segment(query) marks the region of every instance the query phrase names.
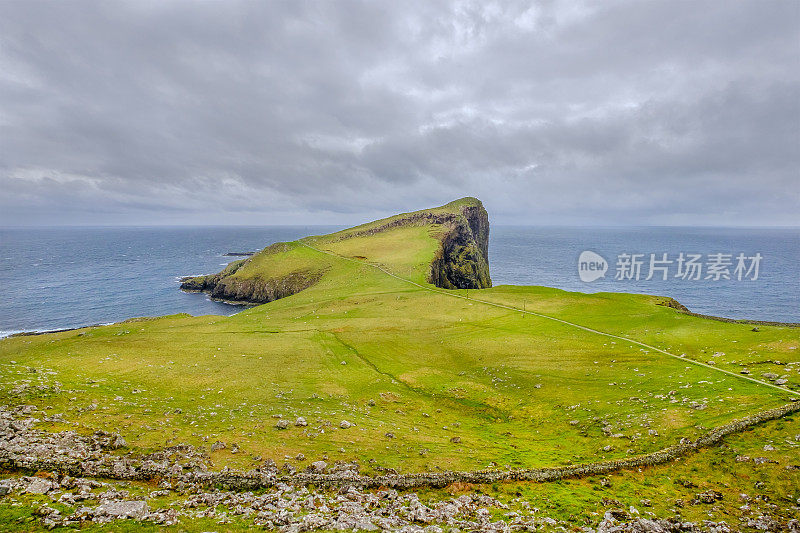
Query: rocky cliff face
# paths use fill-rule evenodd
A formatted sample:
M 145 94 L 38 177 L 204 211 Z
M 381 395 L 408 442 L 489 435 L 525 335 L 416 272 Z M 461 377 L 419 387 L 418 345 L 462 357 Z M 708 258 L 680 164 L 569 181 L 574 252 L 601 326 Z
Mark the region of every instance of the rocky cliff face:
M 324 270 L 301 269 L 282 276 L 265 277 L 261 276 L 240 278 L 233 275 L 250 262 L 250 258 L 231 263 L 219 273 L 210 275 L 181 278 L 181 289 L 186 291 L 205 292 L 215 299 L 237 302 L 250 303 L 265 303 L 297 293 L 313 285 L 322 277 Z M 285 243 L 275 243 L 261 252 L 263 254 L 275 254 L 287 251 L 289 246 Z
M 181 290 L 190 291 L 207 292 L 212 298 L 231 302 L 254 303 L 266 303 L 295 294 L 315 284 L 322 277 L 323 272 L 305 271 L 297 271 L 285 276 L 274 278 L 260 278 L 242 279 L 220 276 L 220 274 L 185 278 L 182 279 Z
M 464 206 L 461 213 L 454 216 L 445 225 L 448 229 L 443 238 L 441 247 L 430 268 L 429 282 L 439 287 L 449 289 L 472 289 L 487 288 L 492 286 L 489 270 L 488 257 L 489 224 L 487 212 L 479 201 L 475 200 L 476 203 Z

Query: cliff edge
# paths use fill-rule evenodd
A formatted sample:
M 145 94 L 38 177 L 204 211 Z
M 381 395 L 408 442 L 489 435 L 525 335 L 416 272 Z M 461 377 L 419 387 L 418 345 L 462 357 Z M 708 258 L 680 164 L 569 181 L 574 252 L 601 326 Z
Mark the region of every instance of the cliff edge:
M 423 262 L 426 269 L 425 278 L 428 283 L 444 289 L 477 289 L 491 287 L 488 258 L 489 221 L 488 214 L 480 201 L 468 196 L 440 207 L 396 215 L 328 235 L 303 240 L 316 246 L 333 247 L 346 241 L 348 252 L 347 256 L 378 262 L 390 269 L 394 266 L 383 257 L 372 253 L 375 243 L 389 236 L 400 234 L 403 228 L 415 228 L 426 231 L 414 233 L 414 239 L 434 239 L 437 245 L 429 247 L 433 252 Z M 294 294 L 318 283 L 329 270 L 335 258 L 321 254 L 311 255 L 299 241 L 288 243 L 275 243 L 251 257 L 233 262 L 217 274 L 182 278 L 181 290 L 206 292 L 216 299 L 248 303 L 265 303 Z M 406 236 L 406 241 L 398 239 L 390 244 L 393 253 L 413 247 Z
M 489 270 L 488 255 L 489 227 L 488 213 L 479 200 L 470 197 L 470 202 L 461 207 L 461 212 L 449 224 L 450 230 L 444 234 L 440 251 L 431 263 L 429 282 L 439 287 L 449 289 L 473 289 L 488 288 L 492 286 Z

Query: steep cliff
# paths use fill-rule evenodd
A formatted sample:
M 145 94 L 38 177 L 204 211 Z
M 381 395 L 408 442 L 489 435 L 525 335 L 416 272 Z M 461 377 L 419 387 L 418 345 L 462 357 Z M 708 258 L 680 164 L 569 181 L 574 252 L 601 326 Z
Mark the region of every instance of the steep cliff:
M 438 241 L 435 251 L 423 264 L 427 270 L 425 276 L 429 283 L 445 289 L 474 289 L 491 287 L 488 260 L 489 221 L 487 213 L 480 201 L 474 198 L 463 198 L 440 207 L 397 215 L 325 236 L 313 238 L 315 246 L 324 246 L 345 241 L 356 244 L 357 253 L 350 256 L 381 262 L 368 252 L 374 236 L 389 234 L 395 230 L 411 226 L 429 227 L 429 237 Z M 212 298 L 237 302 L 265 303 L 294 294 L 318 283 L 328 270 L 332 258 L 324 254 L 309 254 L 309 249 L 298 243 L 275 243 L 250 258 L 235 261 L 217 274 L 182 278 L 181 290 L 208 292 Z M 383 264 L 391 269 L 391 264 Z
M 446 225 L 448 229 L 442 236 L 440 251 L 431 263 L 429 281 L 438 287 L 450 289 L 475 289 L 492 287 L 489 271 L 488 256 L 489 222 L 487 212 L 477 199 L 469 199 L 475 201 L 462 206 L 460 214 L 456 214 Z
M 339 240 L 374 235 L 404 226 L 428 226 L 440 228 L 436 233 L 440 246 L 431 260 L 427 281 L 438 287 L 450 289 L 471 289 L 488 288 L 492 286 L 489 272 L 488 255 L 489 227 L 488 214 L 480 201 L 472 197 L 465 197 L 440 207 L 398 215 L 359 226 L 333 235 Z

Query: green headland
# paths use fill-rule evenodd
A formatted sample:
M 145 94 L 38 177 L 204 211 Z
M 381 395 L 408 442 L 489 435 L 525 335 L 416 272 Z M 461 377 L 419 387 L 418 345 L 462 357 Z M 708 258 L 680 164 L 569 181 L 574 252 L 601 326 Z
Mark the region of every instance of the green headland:
M 113 453 L 136 456 L 183 444 L 207 452 L 209 469 L 247 471 L 273 462 L 287 471 L 308 469 L 314 461 L 359 463 L 361 475 L 558 467 L 640 456 L 700 437 L 713 428 L 800 399 L 800 330 L 790 327 L 729 323 L 692 316 L 670 306 L 669 297 L 610 293 L 584 294 L 537 286 L 492 286 L 488 258 L 489 218 L 478 199 L 464 198 L 441 207 L 399 215 L 328 235 L 272 244 L 252 257 L 234 262 L 218 274 L 184 279 L 183 289 L 208 291 L 215 298 L 260 303 L 231 317 L 175 315 L 42 335 L 18 336 L 0 341 L 0 394 L 8 409 L 27 404 L 42 413 L 36 427 L 53 433 L 69 430 L 88 435 L 98 430 L 121 435 L 126 445 Z M 714 515 L 734 522 L 741 515 L 739 495 L 758 484 L 785 515 L 800 495 L 800 470 L 787 467 L 800 462 L 800 420 L 792 415 L 733 434 L 713 446 L 663 465 L 617 472 L 607 484 L 599 476 L 546 483 L 511 483 L 479 488 L 497 497 L 530 501 L 558 519 L 586 525 L 609 498 L 626 508 L 648 498 L 659 516 L 679 514 L 696 521 L 705 518 L 710 506 L 689 506 L 676 512 L 675 502 L 710 488 L 722 494 Z M 767 456 L 771 462 L 735 461 L 738 455 Z

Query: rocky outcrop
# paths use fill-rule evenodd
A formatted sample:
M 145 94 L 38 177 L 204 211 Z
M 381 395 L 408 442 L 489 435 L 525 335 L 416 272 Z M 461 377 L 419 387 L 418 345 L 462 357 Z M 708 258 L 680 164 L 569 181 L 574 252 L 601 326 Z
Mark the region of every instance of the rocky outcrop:
M 268 277 L 261 276 L 251 277 L 241 277 L 234 275 L 248 264 L 251 258 L 233 261 L 220 272 L 216 274 L 200 276 L 186 277 L 181 279 L 181 289 L 188 292 L 205 292 L 215 299 L 231 302 L 253 303 L 258 304 L 270 302 L 299 292 L 315 284 L 323 276 L 324 270 L 301 269 L 282 276 Z M 276 243 L 266 248 L 259 254 L 273 254 L 287 251 L 290 246 L 286 243 Z
M 269 302 L 295 294 L 315 284 L 324 273 L 320 271 L 297 271 L 285 276 L 274 278 L 261 278 L 239 279 L 232 277 L 221 277 L 214 275 L 183 279 L 181 288 L 186 291 L 196 291 L 207 292 L 212 298 L 232 302 L 252 303 L 259 304 Z

